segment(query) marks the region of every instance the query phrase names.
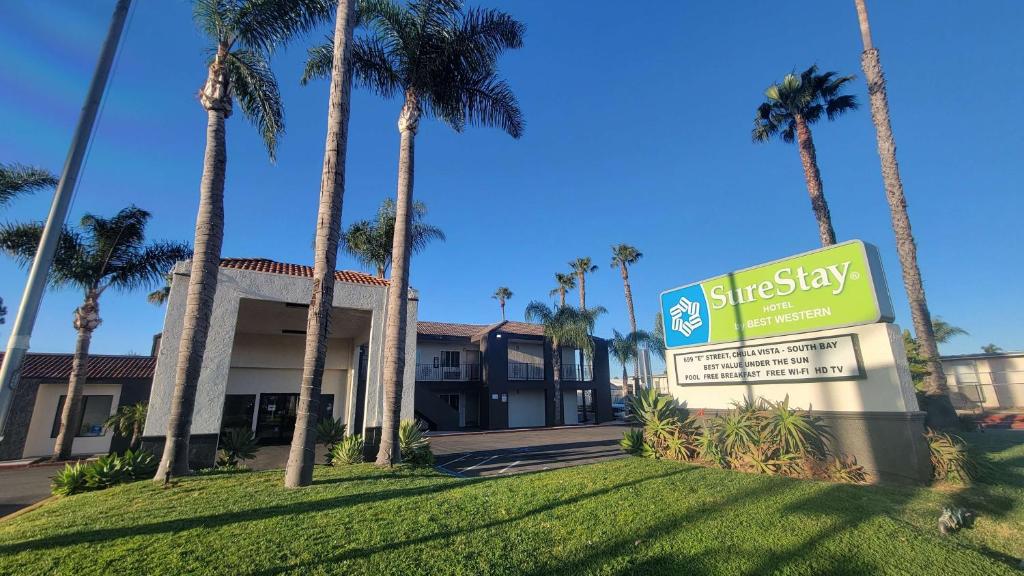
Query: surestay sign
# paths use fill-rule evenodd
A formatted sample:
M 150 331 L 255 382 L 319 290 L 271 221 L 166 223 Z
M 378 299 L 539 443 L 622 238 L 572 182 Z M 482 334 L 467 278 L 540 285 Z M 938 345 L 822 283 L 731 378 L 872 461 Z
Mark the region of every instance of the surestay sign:
M 666 344 L 667 348 L 736 341 L 893 320 L 893 312 L 877 250 L 873 245 L 854 240 L 669 290 L 660 294 Z

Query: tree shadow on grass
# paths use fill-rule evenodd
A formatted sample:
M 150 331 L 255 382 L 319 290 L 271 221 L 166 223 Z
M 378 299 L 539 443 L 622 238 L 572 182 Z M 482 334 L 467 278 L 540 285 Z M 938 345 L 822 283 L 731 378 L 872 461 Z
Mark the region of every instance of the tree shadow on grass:
M 321 565 L 349 561 L 369 557 L 380 552 L 397 550 L 480 531 L 515 522 L 562 507 L 578 504 L 589 499 L 602 496 L 623 489 L 633 488 L 644 483 L 690 473 L 696 468 L 686 467 L 641 478 L 633 481 L 623 482 L 577 495 L 569 498 L 553 501 L 510 517 L 480 523 L 475 525 L 453 530 L 446 528 L 421 536 L 398 542 L 389 542 L 367 547 L 350 549 L 331 557 L 314 561 L 273 567 L 252 572 L 252 576 L 268 576 L 315 567 Z
M 198 528 L 208 529 L 235 524 L 333 509 L 362 504 L 427 495 L 432 495 L 484 481 L 480 479 L 466 479 L 439 486 L 435 484 L 424 486 L 395 489 L 375 490 L 322 499 L 304 501 L 269 507 L 244 510 L 235 510 L 215 514 L 168 520 L 141 525 L 67 533 L 60 533 L 38 539 L 11 544 L 0 544 L 0 555 L 15 554 L 27 551 L 52 549 L 85 544 L 100 543 L 121 538 L 180 532 Z

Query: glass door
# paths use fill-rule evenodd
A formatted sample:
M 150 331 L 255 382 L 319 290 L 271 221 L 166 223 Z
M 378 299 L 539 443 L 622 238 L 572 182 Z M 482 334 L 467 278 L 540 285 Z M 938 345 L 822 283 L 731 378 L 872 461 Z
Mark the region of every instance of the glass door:
M 298 394 L 273 393 L 273 394 L 260 394 L 260 403 L 257 415 L 256 436 L 257 441 L 264 444 L 285 444 L 291 441 L 296 419 L 296 410 L 298 398 Z

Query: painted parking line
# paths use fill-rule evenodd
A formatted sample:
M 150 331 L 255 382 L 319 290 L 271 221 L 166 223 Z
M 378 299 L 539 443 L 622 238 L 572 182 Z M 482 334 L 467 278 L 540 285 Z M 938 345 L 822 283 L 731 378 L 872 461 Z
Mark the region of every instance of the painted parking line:
M 464 473 L 474 469 L 483 464 L 497 457 L 501 456 L 501 454 L 497 454 L 489 457 L 468 468 L 463 469 L 461 472 Z
M 510 469 L 520 463 L 518 460 L 507 466 L 498 472 L 497 471 L 497 475 L 499 475 L 503 474 Z
M 443 465 L 439 465 L 439 467 L 443 466 L 445 467 L 449 466 L 453 463 L 468 457 L 472 455 L 472 453 L 466 453 L 459 457 L 444 463 Z

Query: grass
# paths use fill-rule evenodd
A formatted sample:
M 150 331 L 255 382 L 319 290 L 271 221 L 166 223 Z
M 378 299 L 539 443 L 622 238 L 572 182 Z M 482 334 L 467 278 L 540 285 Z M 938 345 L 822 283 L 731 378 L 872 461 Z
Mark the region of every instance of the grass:
M 370 465 L 317 469 L 312 488 L 284 490 L 280 472 L 193 477 L 165 490 L 147 481 L 62 499 L 0 525 L 0 574 L 505 574 L 746 574 L 772 572 L 791 574 L 1022 574 L 1013 567 L 1024 552 L 1024 435 L 1010 431 L 969 435 L 969 439 L 994 462 L 986 483 L 969 487 L 911 488 L 843 485 L 750 475 L 677 463 L 630 458 L 588 466 L 488 480 L 457 479 L 426 470 L 379 470 Z M 942 505 L 968 506 L 980 513 L 974 528 L 949 537 L 939 536 L 936 524 Z

